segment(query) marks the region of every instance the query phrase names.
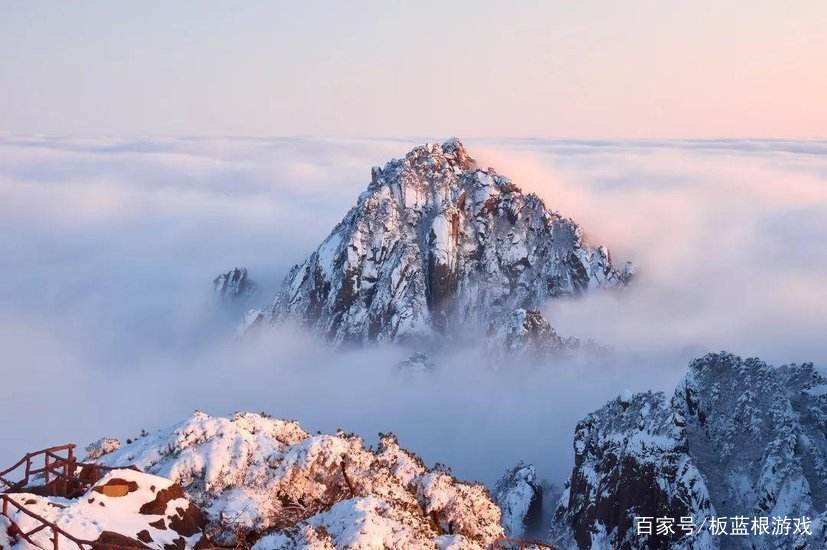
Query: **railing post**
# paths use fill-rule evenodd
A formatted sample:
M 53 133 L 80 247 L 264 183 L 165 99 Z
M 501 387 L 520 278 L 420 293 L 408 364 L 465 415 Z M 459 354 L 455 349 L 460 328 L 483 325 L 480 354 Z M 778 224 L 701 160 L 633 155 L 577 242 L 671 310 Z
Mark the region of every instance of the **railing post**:
M 55 527 L 52 527 L 53 543 L 53 550 L 59 550 L 59 544 L 58 533 Z
M 50 472 L 49 470 L 50 466 L 49 459 L 49 454 L 47 453 L 45 454 L 44 455 L 44 485 L 48 485 L 49 483 Z
M 6 495 L 2 495 L 2 515 L 7 516 L 8 516 L 8 498 Z
M 74 454 L 74 450 L 75 446 L 71 445 L 69 448 L 68 455 L 69 471 L 69 475 L 74 476 L 75 472 L 76 464 L 76 460 Z
M 27 486 L 29 485 L 29 481 L 31 466 L 31 457 L 27 453 L 26 458 L 26 464 L 24 481 L 24 485 Z

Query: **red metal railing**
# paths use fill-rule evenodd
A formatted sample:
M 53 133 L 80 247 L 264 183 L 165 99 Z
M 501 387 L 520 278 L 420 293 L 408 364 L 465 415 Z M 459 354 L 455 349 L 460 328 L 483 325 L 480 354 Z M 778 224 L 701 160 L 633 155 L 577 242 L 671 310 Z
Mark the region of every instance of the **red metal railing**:
M 55 480 L 61 480 L 68 481 L 75 477 L 77 463 L 74 453 L 75 445 L 69 444 L 49 448 L 27 454 L 14 465 L 0 472 L 0 482 L 5 487 L 0 487 L 5 492 L 19 491 L 30 486 L 33 479 L 40 477 L 43 481 L 43 486 L 47 486 Z M 10 480 L 10 475 L 23 468 L 23 477 L 19 480 Z M 36 467 L 35 459 L 43 456 L 43 467 Z M 65 452 L 65 456 L 58 455 Z
M 85 540 L 77 538 L 16 500 L 11 495 L 15 493 L 26 492 L 55 496 L 71 497 L 83 494 L 102 477 L 102 472 L 107 472 L 116 468 L 90 463 L 82 463 L 75 460 L 75 444 L 67 444 L 28 453 L 14 465 L 0 472 L 0 500 L 2 504 L 0 514 L 8 519 L 11 524 L 10 535 L 21 538 L 35 547 L 44 548 L 32 540 L 31 536 L 48 529 L 51 533 L 49 548 L 43 550 L 59 550 L 60 537 L 69 541 L 79 550 L 129 550 L 128 547 Z M 37 525 L 29 531 L 23 531 L 15 520 L 15 511 L 34 520 Z M 15 481 L 8 479 L 17 471 L 22 471 L 22 479 Z M 42 467 L 37 461 L 42 456 Z M 33 486 L 33 481 L 43 482 Z M 135 469 L 134 465 L 127 468 Z
M 50 550 L 59 550 L 60 536 L 75 544 L 78 550 L 126 550 L 127 547 L 104 544 L 80 539 L 72 535 L 15 500 L 8 494 L 0 494 L 0 500 L 2 500 L 2 515 L 8 519 L 12 526 L 9 535 L 22 538 L 30 544 L 38 548 L 44 548 L 30 538 L 35 534 L 46 529 L 51 530 Z M 38 525 L 29 531 L 23 531 L 14 519 L 11 508 L 16 508 L 20 513 L 33 518 Z
M 75 455 L 75 444 L 66 444 L 28 453 L 14 465 L 0 472 L 0 492 L 10 493 L 26 491 L 44 495 L 70 497 L 79 496 L 100 480 L 103 474 L 117 468 L 91 463 L 78 462 Z M 9 479 L 13 473 L 20 470 L 23 478 L 16 481 Z M 130 465 L 116 469 L 138 469 L 134 466 Z M 39 481 L 38 485 L 32 485 L 33 481 Z M 42 456 L 42 463 L 37 462 Z

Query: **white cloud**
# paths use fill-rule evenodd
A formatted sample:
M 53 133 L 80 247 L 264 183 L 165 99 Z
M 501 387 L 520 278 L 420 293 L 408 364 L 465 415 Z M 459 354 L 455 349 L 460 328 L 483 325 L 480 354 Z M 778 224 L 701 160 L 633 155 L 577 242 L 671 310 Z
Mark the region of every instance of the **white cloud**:
M 211 277 L 235 265 L 244 265 L 270 291 L 291 264 L 302 259 L 345 214 L 369 180 L 370 166 L 405 153 L 411 142 L 217 139 L 148 141 L 9 139 L 0 143 L 0 374 L 13 394 L 0 402 L 0 415 L 12 419 L 0 437 L 0 464 L 32 448 L 70 438 L 82 442 L 107 434 L 126 435 L 168 424 L 198 407 L 219 415 L 248 408 L 299 419 L 310 429 L 349 429 L 371 436 L 378 431 L 397 430 L 406 446 L 454 467 L 460 475 L 489 481 L 521 457 L 536 462 L 542 474 L 560 480 L 568 471 L 574 422 L 623 389 L 668 389 L 682 374 L 691 355 L 722 348 L 775 361 L 827 360 L 822 328 L 827 324 L 827 145 L 811 142 L 690 142 L 640 143 L 509 141 L 468 143 L 473 154 L 582 224 L 591 239 L 611 245 L 618 260 L 632 259 L 642 268 L 634 285 L 621 296 L 601 294 L 549 305 L 550 318 L 562 334 L 593 337 L 617 348 L 607 360 L 548 366 L 510 366 L 494 371 L 477 366 L 475 350 L 458 350 L 432 378 L 402 379 L 390 368 L 405 352 L 391 348 L 336 353 L 310 344 L 306 336 L 284 328 L 257 342 L 232 340 L 235 317 L 218 312 L 209 299 Z

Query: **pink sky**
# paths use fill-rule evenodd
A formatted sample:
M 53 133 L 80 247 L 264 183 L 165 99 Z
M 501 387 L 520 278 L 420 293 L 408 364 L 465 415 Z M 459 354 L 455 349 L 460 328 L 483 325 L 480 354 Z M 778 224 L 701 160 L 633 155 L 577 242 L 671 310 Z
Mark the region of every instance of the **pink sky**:
M 748 137 L 827 138 L 827 2 L 750 0 L 585 2 L 370 2 L 350 3 L 76 2 L 60 5 L 33 1 L 6 6 L 0 22 L 0 131 L 76 135 L 166 135 L 467 136 L 620 137 Z

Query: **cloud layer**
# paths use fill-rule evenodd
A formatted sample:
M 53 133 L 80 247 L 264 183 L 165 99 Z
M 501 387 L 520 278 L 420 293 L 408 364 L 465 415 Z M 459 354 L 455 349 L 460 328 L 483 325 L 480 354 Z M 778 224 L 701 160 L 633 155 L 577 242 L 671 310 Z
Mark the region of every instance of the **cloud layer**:
M 83 443 L 103 435 L 126 436 L 174 422 L 197 407 L 217 415 L 247 408 L 298 419 L 309 429 L 358 431 L 370 439 L 378 431 L 397 431 L 406 446 L 421 452 L 427 461 L 446 461 L 461 476 L 490 481 L 521 458 L 536 462 L 542 475 L 561 482 L 570 467 L 573 423 L 623 389 L 670 389 L 694 354 L 724 349 L 777 362 L 810 360 L 827 364 L 823 332 L 827 319 L 827 143 L 776 141 L 617 142 L 482 140 L 467 143 L 473 155 L 545 199 L 550 207 L 580 222 L 591 240 L 610 245 L 617 260 L 633 259 L 640 269 L 634 285 L 622 295 L 599 294 L 549 305 L 549 317 L 560 333 L 594 338 L 615 348 L 612 356 L 563 364 L 481 367 L 476 349 L 456 350 L 432 376 L 405 378 L 392 367 L 406 352 L 392 347 L 342 353 L 319 347 L 298 331 L 286 326 L 255 340 L 233 340 L 236 313 L 223 311 L 210 301 L 211 277 L 236 265 L 244 265 L 264 288 L 263 303 L 290 265 L 301 260 L 342 217 L 369 180 L 369 166 L 403 154 L 415 141 L 321 141 L 294 139 L 183 139 L 147 142 L 6 137 L 0 143 L 0 310 L 0 372 L 5 390 L 0 413 L 8 422 L 0 434 L 0 465 L 38 446 L 73 440 Z

